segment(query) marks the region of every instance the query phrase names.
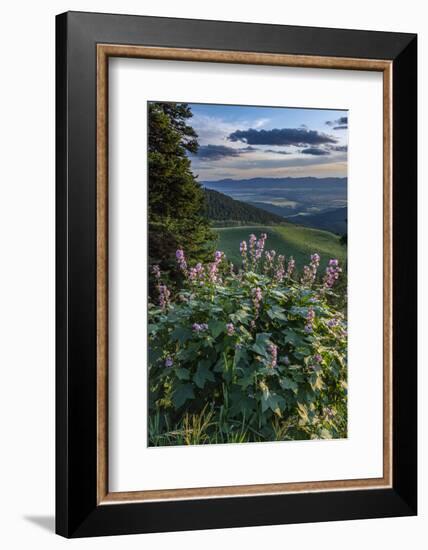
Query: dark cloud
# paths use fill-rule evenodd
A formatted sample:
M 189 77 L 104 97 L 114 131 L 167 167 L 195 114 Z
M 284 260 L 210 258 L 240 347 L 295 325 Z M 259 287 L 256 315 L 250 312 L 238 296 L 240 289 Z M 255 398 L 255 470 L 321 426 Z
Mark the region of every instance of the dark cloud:
M 330 153 L 328 150 L 315 147 L 311 147 L 299 151 L 303 154 L 318 156 L 330 155 Z
M 337 152 L 347 152 L 348 150 L 348 146 L 346 145 L 337 145 L 339 146 L 334 145 L 330 145 L 328 146 L 327 146 L 329 150 Z
M 244 148 L 234 148 L 226 146 L 220 145 L 215 145 L 209 144 L 200 146 L 196 155 L 195 156 L 200 160 L 211 160 L 213 161 L 222 159 L 226 157 L 238 157 L 242 154 L 256 150 L 255 148 L 249 146 Z
M 283 155 L 287 155 L 291 154 L 291 152 L 283 150 L 279 150 L 267 149 L 263 151 L 267 153 L 273 153 Z
M 283 129 L 259 130 L 252 129 L 244 130 L 237 130 L 228 136 L 228 140 L 235 142 L 241 141 L 250 145 L 269 145 L 292 146 L 303 147 L 337 142 L 336 138 L 314 130 L 308 130 L 305 128 L 281 128 Z
M 326 121 L 326 123 L 325 124 L 331 127 L 335 130 L 340 130 L 349 128 L 348 127 L 348 118 L 346 115 L 335 120 Z

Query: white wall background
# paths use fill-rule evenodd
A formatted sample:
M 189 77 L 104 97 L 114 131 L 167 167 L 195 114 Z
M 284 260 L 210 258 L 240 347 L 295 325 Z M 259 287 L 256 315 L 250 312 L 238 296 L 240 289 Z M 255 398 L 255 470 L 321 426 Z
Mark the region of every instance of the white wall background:
M 211 4 L 199 0 L 143 2 L 133 0 L 45 1 L 8 2 L 3 5 L 0 21 L 1 60 L 0 115 L 0 366 L 2 376 L 0 391 L 0 545 L 9 550 L 28 547 L 50 549 L 71 545 L 75 548 L 138 548 L 145 545 L 153 549 L 172 547 L 176 550 L 198 548 L 202 545 L 207 549 L 238 545 L 249 550 L 266 546 L 348 550 L 381 546 L 392 550 L 406 547 L 423 548 L 428 528 L 427 479 L 424 470 L 420 471 L 420 517 L 413 518 L 253 528 L 200 532 L 134 536 L 68 541 L 53 535 L 54 489 L 54 15 L 67 10 L 81 10 L 299 25 L 370 29 L 419 33 L 420 98 L 425 85 L 428 26 L 423 1 L 409 0 L 405 3 L 394 0 L 355 0 L 351 2 L 310 0 L 288 3 L 271 0 L 255 3 L 244 0 L 217 0 Z M 426 389 L 426 377 L 422 369 L 424 322 L 423 315 L 426 294 L 420 289 L 420 448 L 420 465 L 427 461 L 422 433 L 426 431 L 427 409 L 422 398 Z M 422 215 L 428 206 L 426 193 L 422 186 L 426 170 L 422 159 L 427 118 L 425 105 L 421 102 L 419 111 L 420 129 L 420 230 L 427 229 Z M 428 275 L 420 255 L 420 282 Z M 421 255 L 426 239 L 421 234 L 419 248 Z

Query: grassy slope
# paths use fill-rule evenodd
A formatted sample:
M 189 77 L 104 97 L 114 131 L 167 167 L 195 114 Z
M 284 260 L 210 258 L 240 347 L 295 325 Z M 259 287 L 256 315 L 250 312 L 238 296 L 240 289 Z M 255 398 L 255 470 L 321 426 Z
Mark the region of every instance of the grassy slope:
M 317 252 L 321 257 L 321 268 L 325 269 L 329 258 L 338 258 L 343 266 L 346 256 L 346 248 L 341 245 L 337 236 L 326 231 L 308 228 L 291 224 L 285 224 L 280 226 L 253 226 L 222 228 L 215 229 L 219 236 L 218 248 L 224 251 L 229 259 L 236 265 L 240 265 L 239 244 L 242 240 L 248 240 L 249 234 L 254 233 L 257 237 L 264 231 L 268 236 L 265 246 L 267 250 L 275 249 L 279 254 L 283 254 L 288 258 L 293 255 L 299 271 L 310 261 L 310 254 Z

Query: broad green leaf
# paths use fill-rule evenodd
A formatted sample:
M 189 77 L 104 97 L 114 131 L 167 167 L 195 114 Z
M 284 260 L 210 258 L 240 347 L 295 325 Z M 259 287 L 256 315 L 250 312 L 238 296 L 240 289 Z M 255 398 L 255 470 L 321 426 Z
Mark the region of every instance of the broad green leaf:
M 192 384 L 188 383 L 189 384 L 181 384 L 177 386 L 172 396 L 172 401 L 176 409 L 180 408 L 188 399 L 194 399 L 194 393 Z
M 185 368 L 178 367 L 174 369 L 177 376 L 180 380 L 189 380 L 190 378 L 190 374 L 189 370 Z
M 293 391 L 298 389 L 298 385 L 293 379 L 283 376 L 285 377 L 280 378 L 279 382 L 282 388 L 284 389 L 288 389 L 293 390 Z
M 304 341 L 302 337 L 292 330 L 291 329 L 287 329 L 281 332 L 285 335 L 284 341 L 291 344 L 295 347 L 301 345 Z
M 255 352 L 260 355 L 266 355 L 266 348 L 263 346 L 259 344 L 256 343 L 251 346 L 251 349 Z
M 262 409 L 262 413 L 269 409 L 280 417 L 282 415 L 282 411 L 285 407 L 285 400 L 280 396 L 276 394 L 272 393 L 266 388 L 262 393 L 261 401 Z
M 206 382 L 215 380 L 213 373 L 209 369 L 209 367 L 205 364 L 207 363 L 199 362 L 197 370 L 193 377 L 195 383 L 200 389 L 204 388 Z
M 309 377 L 309 381 L 313 390 L 315 391 L 318 390 L 322 390 L 324 386 L 321 376 L 317 373 L 315 372 Z
M 274 306 L 268 310 L 267 313 L 270 318 L 274 320 L 276 319 L 284 321 L 287 321 L 287 317 L 285 314 L 283 309 L 277 306 Z
M 192 332 L 190 329 L 182 327 L 176 327 L 170 336 L 173 341 L 178 341 L 183 344 L 192 337 Z
M 226 323 L 222 321 L 213 320 L 208 322 L 209 329 L 213 337 L 216 338 L 223 332 L 226 330 Z

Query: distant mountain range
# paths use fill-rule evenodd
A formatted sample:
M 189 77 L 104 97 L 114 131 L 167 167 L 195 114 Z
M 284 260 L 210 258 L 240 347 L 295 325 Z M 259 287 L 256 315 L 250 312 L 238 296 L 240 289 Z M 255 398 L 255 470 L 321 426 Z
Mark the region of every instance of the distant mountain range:
M 263 210 L 271 214 L 305 226 L 323 229 L 341 234 L 346 233 L 347 221 L 347 178 L 316 178 L 312 177 L 294 178 L 288 177 L 284 178 L 255 178 L 242 180 L 226 179 L 201 183 L 207 189 L 219 192 L 233 199 Z
M 347 233 L 347 207 L 329 210 L 318 213 L 305 215 L 299 214 L 286 218 L 290 222 L 308 227 L 319 229 L 323 229 L 334 233 L 342 235 Z
M 276 225 L 283 223 L 286 221 L 283 217 L 253 206 L 244 202 L 238 201 L 222 193 L 212 190 L 204 189 L 206 204 L 206 208 L 205 215 L 211 220 L 215 222 L 228 222 L 227 226 L 235 223 L 237 225 L 251 224 Z

